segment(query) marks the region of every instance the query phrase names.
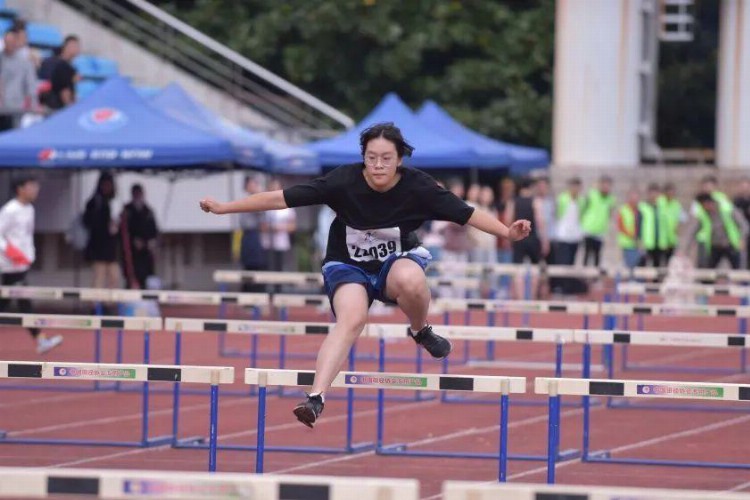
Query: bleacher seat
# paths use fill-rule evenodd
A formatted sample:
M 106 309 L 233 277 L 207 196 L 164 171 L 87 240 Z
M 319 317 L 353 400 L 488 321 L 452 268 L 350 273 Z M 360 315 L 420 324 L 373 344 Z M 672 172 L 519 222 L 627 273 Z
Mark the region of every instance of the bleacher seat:
M 78 101 L 83 100 L 91 94 L 101 85 L 101 81 L 87 80 L 80 80 L 76 85 L 76 97 Z
M 50 25 L 38 23 L 29 23 L 27 26 L 29 45 L 42 48 L 50 48 L 59 47 L 63 41 L 63 36 L 57 27 Z
M 6 3 L 5 0 L 0 0 L 0 18 L 7 19 L 15 19 L 18 15 L 17 11 L 11 8 L 6 7 Z
M 13 24 L 13 20 L 12 19 L 4 18 L 0 17 L 0 35 L 4 34 Z
M 79 55 L 72 63 L 80 75 L 84 78 L 102 80 L 119 74 L 119 68 L 115 61 L 90 55 Z

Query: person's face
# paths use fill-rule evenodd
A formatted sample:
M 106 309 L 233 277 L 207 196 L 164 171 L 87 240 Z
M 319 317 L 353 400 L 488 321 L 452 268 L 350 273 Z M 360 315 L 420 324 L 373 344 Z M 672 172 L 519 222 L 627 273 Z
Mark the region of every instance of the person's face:
M 399 167 L 402 163 L 402 159 L 398 156 L 395 144 L 392 142 L 382 137 L 377 137 L 369 141 L 366 146 L 363 160 L 365 165 L 365 174 L 370 184 L 376 188 L 387 188 L 392 185 L 396 176 Z
M 38 182 L 34 181 L 29 181 L 20 186 L 17 191 L 18 197 L 22 199 L 25 203 L 33 203 L 37 199 L 40 187 Z
M 515 182 L 511 179 L 507 178 L 502 181 L 501 186 L 501 194 L 504 199 L 508 199 L 513 197 L 515 193 Z
M 716 184 L 712 181 L 704 181 L 701 186 L 701 191 L 705 193 L 713 193 L 717 188 Z
M 249 179 L 245 185 L 245 189 L 248 194 L 254 194 L 260 192 L 261 189 L 258 181 L 253 179 Z
M 81 47 L 79 41 L 72 40 L 68 42 L 65 48 L 65 52 L 66 58 L 71 59 L 77 57 L 81 51 Z
M 707 211 L 707 212 L 712 214 L 716 212 L 716 207 L 717 207 L 716 203 L 712 200 L 711 201 L 707 201 L 702 203 L 703 208 Z
M 108 197 L 113 195 L 114 193 L 114 186 L 112 181 L 108 179 L 102 182 L 100 186 L 100 190 L 101 194 Z
M 483 206 L 491 206 L 494 202 L 494 194 L 491 188 L 487 186 L 481 188 L 479 196 L 479 203 Z
M 535 191 L 537 195 L 541 197 L 545 197 L 548 196 L 549 192 L 549 184 L 545 180 L 541 180 L 536 182 L 536 184 Z
M 13 52 L 17 49 L 18 37 L 16 33 L 9 32 L 4 35 L 3 41 L 4 39 L 5 50 L 8 52 Z
M 632 205 L 636 205 L 639 203 L 640 199 L 638 192 L 634 190 L 633 190 L 628 193 L 628 203 Z
M 649 190 L 648 193 L 648 199 L 649 203 L 653 204 L 656 203 L 660 193 L 658 190 Z
M 466 199 L 471 202 L 478 203 L 481 189 L 478 184 L 471 184 L 467 192 Z
M 570 184 L 569 187 L 570 194 L 574 197 L 576 197 L 579 195 L 581 187 L 579 184 Z
M 676 193 L 674 188 L 667 188 L 664 193 L 670 199 L 675 197 Z
M 739 186 L 739 193 L 745 196 L 746 196 L 750 195 L 750 181 L 746 180 L 742 180 Z
M 144 192 L 141 190 L 136 190 L 132 192 L 132 197 L 133 201 L 139 204 L 143 204 L 145 197 Z
M 609 194 L 609 193 L 611 189 L 611 182 L 609 181 L 600 181 L 599 185 L 600 187 L 600 191 L 604 194 Z
M 23 47 L 27 45 L 28 45 L 28 38 L 27 31 L 23 30 L 18 33 L 17 38 L 17 46 L 19 47 Z

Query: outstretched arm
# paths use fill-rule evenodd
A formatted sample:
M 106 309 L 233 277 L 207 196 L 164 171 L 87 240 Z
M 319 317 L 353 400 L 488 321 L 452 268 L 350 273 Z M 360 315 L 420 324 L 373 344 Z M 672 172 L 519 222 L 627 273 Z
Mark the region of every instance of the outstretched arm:
M 531 230 L 531 223 L 527 220 L 517 220 L 508 227 L 491 214 L 482 210 L 475 210 L 468 221 L 468 224 L 484 232 L 500 237 L 507 238 L 512 241 L 522 240 L 528 236 Z
M 211 198 L 206 198 L 200 201 L 200 207 L 204 212 L 218 214 L 225 214 L 245 212 L 257 212 L 273 210 L 279 210 L 288 208 L 282 190 L 278 190 L 254 194 L 242 199 L 224 203 L 218 202 Z

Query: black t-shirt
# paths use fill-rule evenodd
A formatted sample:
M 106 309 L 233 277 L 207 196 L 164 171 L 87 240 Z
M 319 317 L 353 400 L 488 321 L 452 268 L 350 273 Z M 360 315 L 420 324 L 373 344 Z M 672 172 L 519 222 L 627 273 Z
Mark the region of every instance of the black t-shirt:
M 340 167 L 323 176 L 308 183 L 289 188 L 283 191 L 287 206 L 294 207 L 322 204 L 328 205 L 337 215 L 331 225 L 326 254 L 324 262 L 337 261 L 355 265 L 369 272 L 377 272 L 390 254 L 411 250 L 420 244 L 415 232 L 426 220 L 443 220 L 465 225 L 475 210 L 450 192 L 439 186 L 431 176 L 414 168 L 401 168 L 401 178 L 394 187 L 385 192 L 378 192 L 369 187 L 363 175 L 364 164 L 360 163 Z
M 52 70 L 50 81 L 51 85 L 50 98 L 48 106 L 53 109 L 58 109 L 64 107 L 61 95 L 63 90 L 68 89 L 75 97 L 75 91 L 74 80 L 76 73 L 75 68 L 67 61 L 63 59 L 59 59 Z

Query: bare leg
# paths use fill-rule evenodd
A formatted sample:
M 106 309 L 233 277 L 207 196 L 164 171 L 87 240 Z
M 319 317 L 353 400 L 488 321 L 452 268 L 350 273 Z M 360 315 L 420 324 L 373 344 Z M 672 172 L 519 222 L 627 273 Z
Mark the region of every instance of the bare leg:
M 93 288 L 104 288 L 106 285 L 106 268 L 107 264 L 105 262 L 95 261 L 93 264 L 93 270 L 94 274 L 93 281 Z
M 389 271 L 386 281 L 386 296 L 396 302 L 409 319 L 411 331 L 415 333 L 427 325 L 427 318 L 431 295 L 423 269 L 415 262 L 407 258 L 397 259 Z
M 108 263 L 106 270 L 107 288 L 121 288 L 122 285 L 120 269 L 117 263 Z
M 338 287 L 334 294 L 333 305 L 336 312 L 336 323 L 333 329 L 326 337 L 318 353 L 316 364 L 316 372 L 311 394 L 324 393 L 330 386 L 346 359 L 352 346 L 363 330 L 367 320 L 369 302 L 366 290 L 362 284 L 354 283 L 347 283 Z

